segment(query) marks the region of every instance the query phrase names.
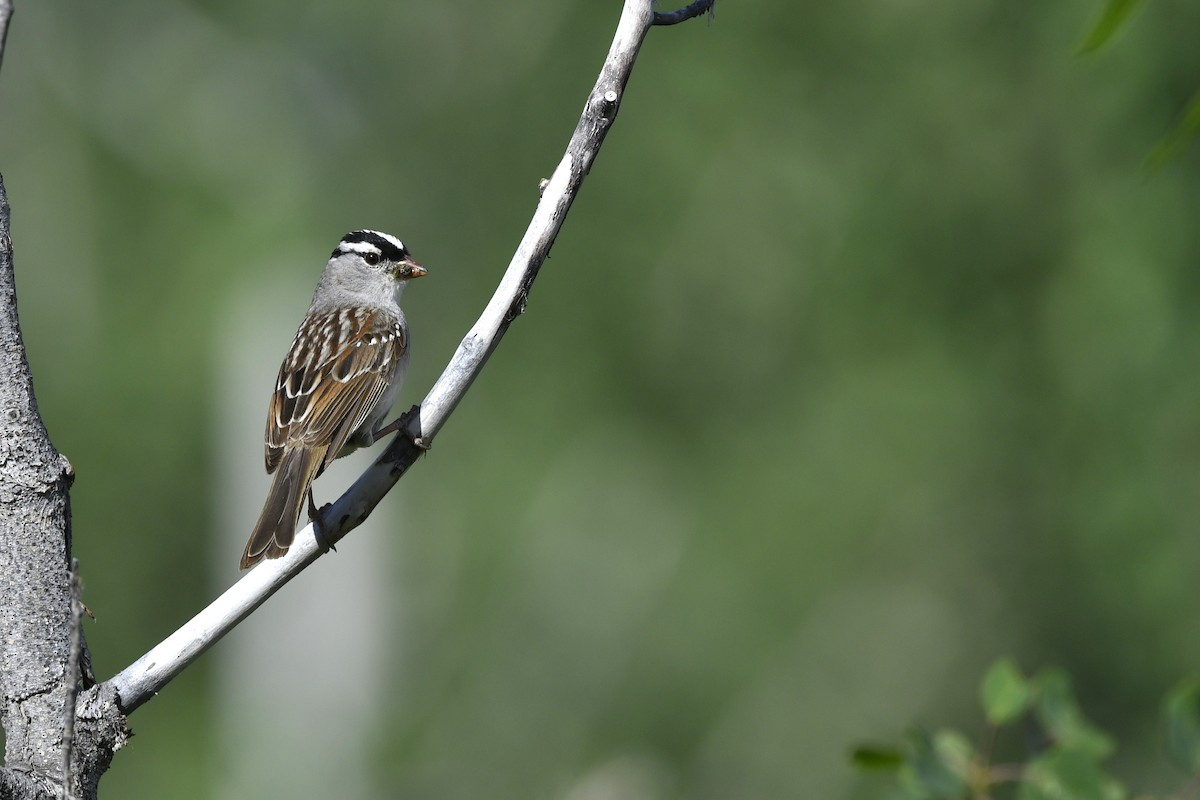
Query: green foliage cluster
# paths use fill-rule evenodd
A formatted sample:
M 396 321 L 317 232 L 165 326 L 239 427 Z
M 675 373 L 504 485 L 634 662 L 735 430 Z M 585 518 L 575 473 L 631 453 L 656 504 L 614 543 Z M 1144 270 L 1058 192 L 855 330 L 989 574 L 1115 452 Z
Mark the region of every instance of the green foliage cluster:
M 1181 788 L 1171 795 L 1131 794 L 1105 763 L 1115 750 L 1116 740 L 1089 721 L 1082 713 L 1065 670 L 1048 667 L 1027 678 L 1011 658 L 994 662 L 984 676 L 979 693 L 986 725 L 978 742 L 958 730 L 914 728 L 907 733 L 902 743 L 894 746 L 861 745 L 852 752 L 852 761 L 860 770 L 893 774 L 901 796 L 918 800 L 978 800 L 1009 796 L 1019 800 L 1163 800 L 1193 797 L 1200 788 L 1200 677 L 1185 680 L 1170 693 L 1163 704 L 1162 728 L 1169 758 L 1188 778 Z M 1006 739 L 1023 741 L 1024 757 L 998 763 L 994 755 L 1004 746 L 1014 749 Z

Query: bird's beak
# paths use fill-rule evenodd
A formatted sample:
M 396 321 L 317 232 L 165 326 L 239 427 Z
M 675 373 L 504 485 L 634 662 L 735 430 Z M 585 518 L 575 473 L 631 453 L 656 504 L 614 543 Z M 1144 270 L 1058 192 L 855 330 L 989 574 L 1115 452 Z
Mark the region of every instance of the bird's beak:
M 419 278 L 428 274 L 427 270 L 420 264 L 411 260 L 406 260 L 398 263 L 399 269 L 397 273 L 398 278 L 402 280 L 409 280 Z

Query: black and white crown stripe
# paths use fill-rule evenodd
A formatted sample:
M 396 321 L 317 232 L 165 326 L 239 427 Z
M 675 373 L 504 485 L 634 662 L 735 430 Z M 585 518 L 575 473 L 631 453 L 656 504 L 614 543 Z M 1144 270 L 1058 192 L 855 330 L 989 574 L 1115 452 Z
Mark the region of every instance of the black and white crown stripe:
M 331 258 L 353 252 L 362 255 L 374 253 L 389 261 L 397 262 L 411 258 L 403 242 L 390 234 L 369 230 L 352 231 L 344 236 L 332 253 Z

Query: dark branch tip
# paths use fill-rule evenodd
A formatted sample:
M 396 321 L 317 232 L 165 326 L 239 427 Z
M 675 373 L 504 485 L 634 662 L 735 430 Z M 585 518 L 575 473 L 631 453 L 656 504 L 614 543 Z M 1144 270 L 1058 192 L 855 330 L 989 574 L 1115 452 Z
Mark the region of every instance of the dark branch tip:
M 711 20 L 714 14 L 715 0 L 695 0 L 693 2 L 681 9 L 671 12 L 654 12 L 651 24 L 657 26 L 674 25 L 707 13 Z

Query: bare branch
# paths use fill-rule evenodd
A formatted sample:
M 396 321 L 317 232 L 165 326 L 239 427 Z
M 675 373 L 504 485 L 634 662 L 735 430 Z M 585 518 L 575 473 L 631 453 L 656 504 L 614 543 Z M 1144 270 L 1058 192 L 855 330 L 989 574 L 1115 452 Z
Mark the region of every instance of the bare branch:
M 619 110 L 621 98 L 645 36 L 656 18 L 649 0 L 626 0 L 611 47 L 560 163 L 544 186 L 536 211 L 494 295 L 419 408 L 415 408 L 389 447 L 335 503 L 323 509 L 322 539 L 333 545 L 365 520 L 378 503 L 428 446 L 466 393 L 511 324 L 525 310 L 528 293 Z M 322 555 L 310 524 L 298 533 L 288 553 L 281 559 L 263 562 L 167 639 L 109 681 L 127 714 L 137 708 L 294 576 Z
M 684 8 L 671 12 L 654 12 L 652 24 L 656 26 L 664 26 L 677 24 L 705 13 L 709 13 L 710 21 L 714 14 L 715 0 L 695 0 Z

